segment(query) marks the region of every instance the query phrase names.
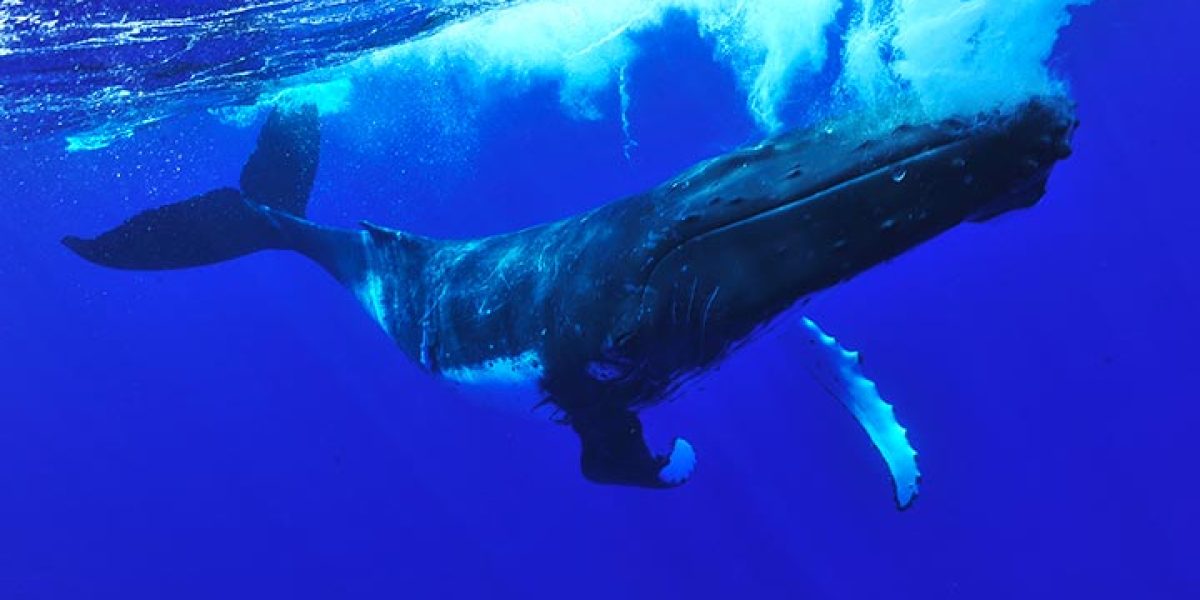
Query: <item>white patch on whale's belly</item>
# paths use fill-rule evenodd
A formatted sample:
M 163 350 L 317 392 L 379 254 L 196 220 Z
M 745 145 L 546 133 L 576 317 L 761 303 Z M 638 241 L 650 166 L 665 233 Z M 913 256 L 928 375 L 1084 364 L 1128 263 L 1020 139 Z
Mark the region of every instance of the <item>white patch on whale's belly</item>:
M 530 350 L 515 356 L 491 358 L 479 364 L 442 369 L 440 376 L 458 385 L 458 389 L 468 393 L 472 398 L 485 404 L 519 412 L 534 413 L 544 402 L 546 396 L 540 386 L 544 371 L 543 362 L 537 350 Z

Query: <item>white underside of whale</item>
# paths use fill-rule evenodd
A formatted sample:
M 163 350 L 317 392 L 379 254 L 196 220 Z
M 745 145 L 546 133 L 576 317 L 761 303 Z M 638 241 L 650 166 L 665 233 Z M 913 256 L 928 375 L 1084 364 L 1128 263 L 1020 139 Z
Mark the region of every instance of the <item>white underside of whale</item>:
M 544 370 L 544 361 L 537 350 L 528 350 L 513 356 L 499 356 L 476 364 L 443 369 L 440 374 L 446 380 L 454 384 L 460 393 L 479 403 L 509 411 L 525 413 L 538 413 L 540 408 L 545 406 L 546 395 L 541 386 Z

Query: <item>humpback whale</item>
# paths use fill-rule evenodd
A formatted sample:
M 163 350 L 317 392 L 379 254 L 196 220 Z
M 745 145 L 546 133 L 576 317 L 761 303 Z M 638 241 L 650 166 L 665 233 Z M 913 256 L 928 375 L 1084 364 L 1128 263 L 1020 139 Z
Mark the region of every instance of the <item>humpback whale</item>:
M 595 482 L 658 488 L 675 487 L 690 478 L 696 461 L 692 444 L 678 437 L 667 453 L 654 453 L 645 441 L 637 412 L 664 400 L 811 296 L 967 221 L 981 221 L 1039 201 L 1054 163 L 1070 155 L 1070 138 L 1077 124 L 1072 103 L 1061 97 L 1042 97 L 972 117 L 901 126 L 875 135 L 854 127 L 797 129 L 702 162 L 657 187 L 564 220 L 480 239 L 440 240 L 364 222 L 358 230 L 325 227 L 306 220 L 306 211 L 318 164 L 321 130 L 313 106 L 273 110 L 235 187 L 223 188 L 136 215 L 93 239 L 67 236 L 62 243 L 89 262 L 122 269 L 174 269 L 213 264 L 262 250 L 289 250 L 309 257 L 349 289 L 404 353 L 433 375 L 525 401 L 529 407 L 547 406 L 580 437 L 583 476 Z M 915 499 L 920 474 L 906 434 L 853 353 L 805 317 L 798 328 L 817 357 L 809 370 L 859 421 L 888 464 L 898 507 L 905 508 Z

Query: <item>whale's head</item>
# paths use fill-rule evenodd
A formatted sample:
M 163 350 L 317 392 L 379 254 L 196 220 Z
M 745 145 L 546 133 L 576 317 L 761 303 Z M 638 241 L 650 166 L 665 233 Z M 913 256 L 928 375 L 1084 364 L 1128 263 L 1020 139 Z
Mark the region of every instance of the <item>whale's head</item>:
M 837 126 L 792 132 L 702 163 L 651 193 L 659 239 L 669 240 L 658 252 L 643 289 L 636 336 L 664 357 L 664 366 L 681 356 L 690 357 L 682 363 L 705 364 L 804 297 L 847 279 L 965 221 L 986 220 L 1014 209 L 1031 206 L 1041 198 L 1052 167 L 1070 154 L 1070 139 L 1077 124 L 1071 103 L 1064 98 L 1038 98 L 1010 108 L 973 117 L 898 127 L 879 134 L 863 134 L 861 127 Z

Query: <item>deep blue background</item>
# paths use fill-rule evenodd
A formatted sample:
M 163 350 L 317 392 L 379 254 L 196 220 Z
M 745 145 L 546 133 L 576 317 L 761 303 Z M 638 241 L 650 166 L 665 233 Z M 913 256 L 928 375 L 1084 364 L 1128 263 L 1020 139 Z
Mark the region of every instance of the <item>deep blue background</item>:
M 645 414 L 657 442 L 686 434 L 701 458 L 694 481 L 669 493 L 592 486 L 577 474 L 577 441 L 562 427 L 481 408 L 430 381 L 411 366 L 337 284 L 296 256 L 263 254 L 210 269 L 135 275 L 93 268 L 56 245 L 62 233 L 94 233 L 135 211 L 232 182 L 256 135 L 197 116 L 150 129 L 105 151 L 68 156 L 49 143 L 4 152 L 0 171 L 0 547 L 0 598 L 232 598 L 519 597 L 922 598 L 1200 597 L 1197 430 L 1200 425 L 1200 277 L 1195 20 L 1200 12 L 1174 3 L 1098 1 L 1063 34 L 1054 65 L 1071 79 L 1082 122 L 1074 156 L 1057 169 L 1042 205 L 991 224 L 964 227 L 817 299 L 808 313 L 850 346 L 858 348 L 921 452 L 925 489 L 912 511 L 896 513 L 882 462 L 851 418 L 801 374 L 788 331 L 745 349 L 683 400 Z M 684 35 L 647 39 L 647 57 L 634 68 L 633 161 L 625 161 L 615 121 L 577 122 L 560 116 L 552 89 L 539 89 L 471 118 L 478 142 L 451 152 L 420 130 L 392 139 L 385 113 L 332 116 L 312 216 L 346 225 L 360 217 L 433 235 L 480 235 L 560 217 L 651 185 L 692 161 L 750 139 L 753 130 L 725 73 L 708 63 L 708 49 Z

